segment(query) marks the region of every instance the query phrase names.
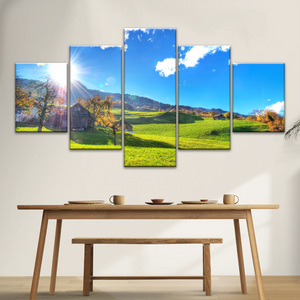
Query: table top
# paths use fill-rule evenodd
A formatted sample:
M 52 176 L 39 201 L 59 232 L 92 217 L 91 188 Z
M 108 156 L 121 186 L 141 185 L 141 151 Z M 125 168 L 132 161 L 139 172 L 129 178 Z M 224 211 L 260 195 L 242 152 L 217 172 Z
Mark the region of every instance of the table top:
M 117 211 L 143 211 L 156 210 L 173 211 L 182 210 L 186 211 L 191 210 L 195 211 L 196 210 L 239 210 L 262 209 L 278 209 L 280 205 L 276 204 L 246 204 L 226 205 L 219 203 L 221 204 L 202 204 L 170 205 L 108 205 L 103 205 L 99 204 L 93 205 L 36 205 L 19 205 L 16 207 L 20 210 L 36 210 L 59 211 L 88 211 L 92 210 Z

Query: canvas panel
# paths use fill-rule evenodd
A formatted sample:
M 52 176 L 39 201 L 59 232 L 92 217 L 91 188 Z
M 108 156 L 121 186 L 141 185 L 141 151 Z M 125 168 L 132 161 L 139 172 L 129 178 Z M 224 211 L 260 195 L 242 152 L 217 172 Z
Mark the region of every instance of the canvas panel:
M 285 64 L 255 64 L 244 63 L 240 64 L 233 64 L 233 132 L 285 132 L 285 97 L 284 93 L 285 71 Z
M 124 154 L 124 166 L 129 167 L 176 167 L 176 29 L 125 28 L 125 34 L 124 72 L 125 88 L 125 126 L 124 141 L 125 145 Z
M 230 149 L 230 46 L 202 46 L 178 46 L 179 60 L 178 59 L 179 69 L 179 116 L 178 143 L 179 149 Z
M 15 66 L 15 120 L 16 132 L 67 132 L 67 63 L 17 63 Z
M 122 122 L 121 118 L 122 114 L 121 62 L 122 56 L 121 46 L 70 46 L 70 149 L 94 150 L 101 149 L 117 150 L 122 149 Z

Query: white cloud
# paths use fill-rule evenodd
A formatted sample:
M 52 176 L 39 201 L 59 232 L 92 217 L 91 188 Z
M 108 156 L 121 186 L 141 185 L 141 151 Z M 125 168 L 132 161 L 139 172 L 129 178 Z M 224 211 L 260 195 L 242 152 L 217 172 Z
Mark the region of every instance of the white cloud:
M 230 46 L 221 46 L 221 51 L 225 52 L 229 50 L 230 48 Z
M 184 58 L 179 59 L 179 64 L 181 64 L 185 65 L 186 68 L 191 67 L 193 67 L 197 65 L 200 59 L 204 58 L 204 56 L 205 56 L 214 50 L 215 50 L 216 47 L 212 46 L 194 46 L 187 52 L 186 53 Z
M 268 99 L 265 101 L 270 101 L 272 99 Z
M 213 69 L 212 72 L 215 72 L 217 70 Z
M 125 28 L 125 42 L 129 37 L 130 32 L 136 31 L 140 31 L 139 30 L 145 33 L 149 34 L 150 30 L 146 28 Z
M 141 38 L 140 35 L 138 35 L 138 38 L 141 42 Z
M 147 41 L 153 42 L 153 39 L 151 38 L 150 37 Z
M 107 83 L 105 83 L 105 85 L 110 85 Z
M 185 47 L 183 46 L 181 46 L 181 50 L 184 51 L 185 49 Z
M 125 49 L 124 47 L 125 51 L 126 51 L 128 47 L 128 44 L 125 44 Z
M 179 59 L 179 64 L 183 64 L 187 68 L 196 66 L 199 62 L 199 60 L 204 58 L 205 56 L 209 54 L 213 54 L 217 51 L 221 51 L 225 52 L 229 50 L 231 46 L 194 46 L 187 52 L 186 53 L 184 58 Z M 184 50 L 183 47 L 181 47 L 181 50 Z
M 165 60 L 161 61 L 158 62 L 156 66 L 156 71 L 158 71 L 160 76 L 164 77 L 168 77 L 170 75 L 174 74 L 176 70 L 176 62 L 174 58 L 166 58 Z
M 111 45 L 107 45 L 105 46 L 100 46 L 101 49 L 104 50 L 108 48 L 120 47 L 119 48 L 122 46 Z
M 268 106 L 265 108 L 276 112 L 277 113 L 281 113 L 279 112 L 284 111 L 284 101 L 280 102 L 278 102 L 269 106 Z

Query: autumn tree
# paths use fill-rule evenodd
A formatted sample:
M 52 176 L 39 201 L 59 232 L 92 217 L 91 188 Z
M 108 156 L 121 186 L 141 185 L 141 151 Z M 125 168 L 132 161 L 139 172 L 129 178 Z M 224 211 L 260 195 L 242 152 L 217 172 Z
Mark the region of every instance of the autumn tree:
M 224 117 L 228 120 L 230 120 L 230 112 L 226 112 L 225 114 L 224 112 Z
M 41 132 L 45 120 L 50 114 L 55 113 L 62 114 L 66 113 L 66 110 L 61 109 L 61 105 L 66 105 L 66 93 L 65 89 L 61 89 L 53 79 L 49 75 L 44 82 L 37 81 L 33 81 L 28 85 L 31 91 L 31 95 L 34 101 L 33 105 L 36 110 L 37 114 L 39 118 L 38 132 Z
M 111 127 L 115 121 L 115 117 L 112 112 L 113 104 L 111 100 L 113 96 L 108 96 L 107 95 L 105 99 L 102 99 L 101 95 L 97 95 L 99 96 L 95 96 L 90 99 L 86 100 L 80 98 L 76 100 L 79 103 L 90 112 L 91 118 L 91 127 L 93 128 L 99 124 L 105 127 Z
M 16 114 L 21 113 L 30 114 L 33 107 L 34 101 L 30 94 L 30 93 L 25 90 L 24 89 L 21 83 L 21 77 L 17 74 L 16 73 L 15 82 L 15 110 Z

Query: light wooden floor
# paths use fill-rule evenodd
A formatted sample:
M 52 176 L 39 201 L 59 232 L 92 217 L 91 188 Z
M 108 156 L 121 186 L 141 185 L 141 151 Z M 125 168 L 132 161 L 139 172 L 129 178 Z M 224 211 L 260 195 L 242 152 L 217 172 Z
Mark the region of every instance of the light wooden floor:
M 228 276 L 224 277 L 212 277 L 212 296 L 206 296 L 202 290 L 202 281 L 177 280 L 153 281 L 94 281 L 94 290 L 89 297 L 82 296 L 82 278 L 78 277 L 58 277 L 57 282 L 56 294 L 51 297 L 48 293 L 50 278 L 41 276 L 37 300 L 52 300 L 89 299 L 114 300 L 118 299 L 123 300 L 148 300 L 152 299 L 167 300 L 189 300 L 202 299 L 213 300 L 217 299 L 224 300 L 258 300 L 257 290 L 254 277 L 247 277 L 248 295 L 243 295 L 240 291 L 240 286 L 239 277 L 235 276 Z M 300 276 L 263 276 L 266 300 L 300 300 Z M 31 283 L 31 277 L 0 277 L 0 300 L 28 300 Z

